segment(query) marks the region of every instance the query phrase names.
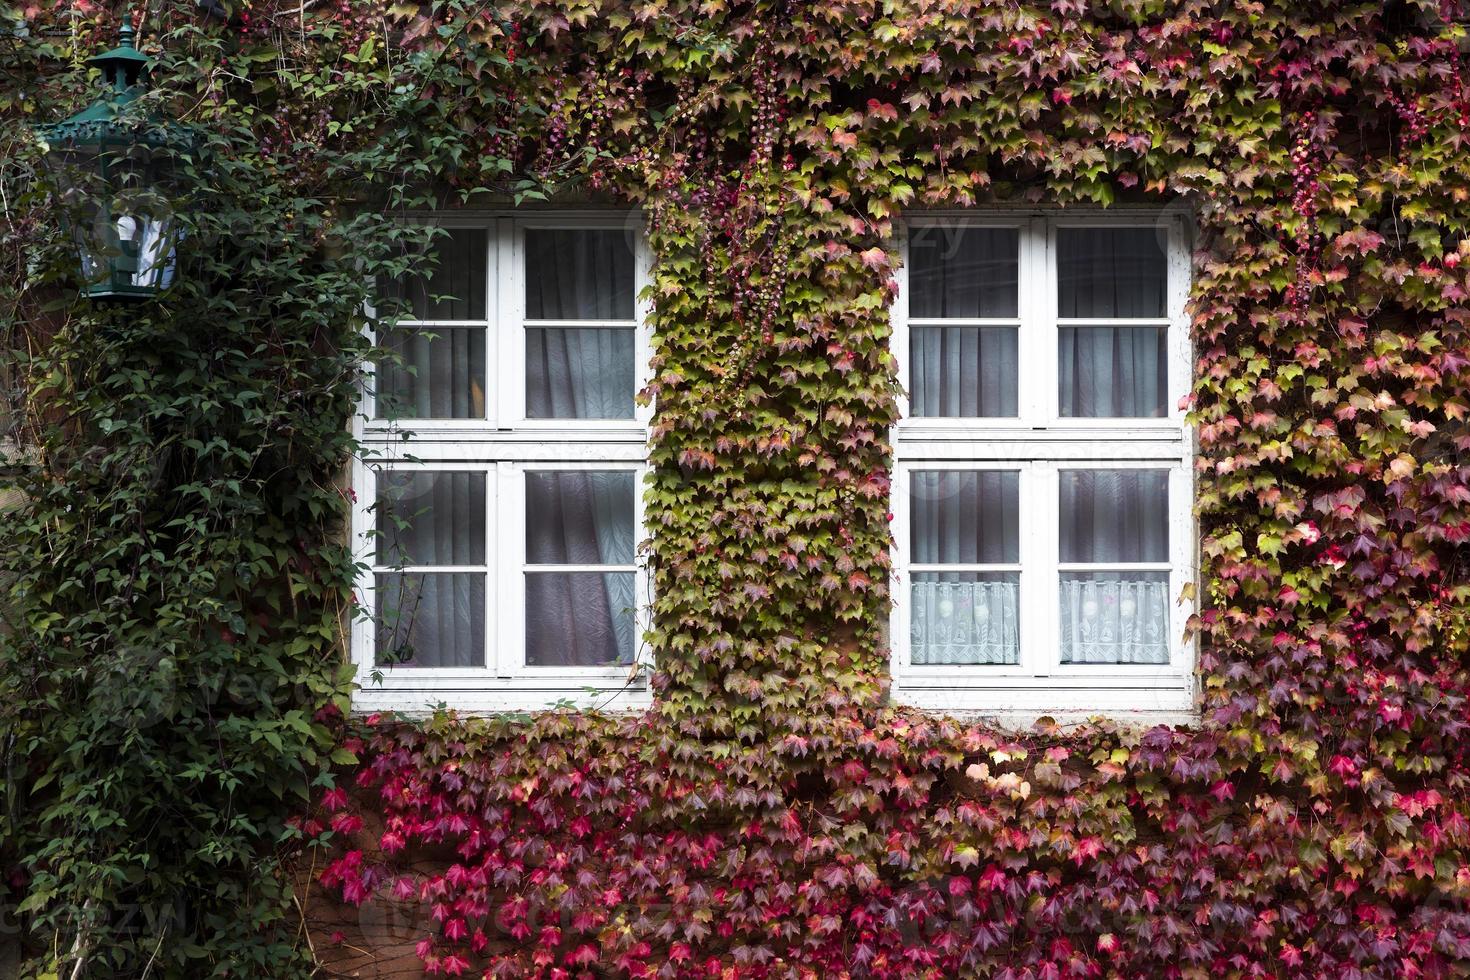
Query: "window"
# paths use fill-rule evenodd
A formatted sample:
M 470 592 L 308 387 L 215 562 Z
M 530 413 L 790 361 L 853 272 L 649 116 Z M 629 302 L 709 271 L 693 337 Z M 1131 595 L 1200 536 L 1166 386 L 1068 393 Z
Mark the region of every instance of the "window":
M 359 560 L 367 571 L 358 594 L 370 616 L 354 628 L 360 707 L 420 710 L 444 701 L 468 710 L 534 710 L 566 700 L 618 708 L 647 704 L 641 637 L 646 584 L 638 564 L 647 416 L 634 402 L 649 355 L 639 298 L 648 264 L 640 233 L 620 216 L 550 214 L 536 217 L 453 218 L 430 246 L 436 262 L 409 263 L 411 276 L 379 285 L 379 293 L 403 303 L 409 316 L 375 341 L 389 353 L 369 377 L 360 432 L 368 457 L 354 471 Z
M 1195 559 L 1190 507 L 1192 442 L 1178 402 L 1187 389 L 1187 260 L 1182 223 L 1155 213 L 924 216 L 907 222 L 894 343 L 907 400 L 894 436 L 895 613 L 892 625 L 895 695 L 914 704 L 1001 716 L 1186 715 L 1194 709 L 1193 650 L 1183 639 Z

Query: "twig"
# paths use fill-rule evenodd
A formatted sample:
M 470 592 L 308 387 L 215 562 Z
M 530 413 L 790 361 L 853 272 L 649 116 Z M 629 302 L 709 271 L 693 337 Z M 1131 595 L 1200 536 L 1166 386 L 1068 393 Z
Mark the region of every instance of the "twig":
M 306 918 L 305 911 L 296 892 L 295 888 L 291 888 L 293 901 L 296 906 L 302 922 L 302 927 L 300 931 L 305 937 L 308 948 L 311 954 L 313 964 L 316 965 L 318 960 L 311 934 L 310 929 L 305 926 Z
M 71 980 L 79 980 L 85 963 L 83 939 L 86 933 L 85 923 L 79 923 L 76 937 L 72 946 L 71 953 L 76 959 L 75 965 L 72 971 Z M 84 918 L 93 902 L 90 896 L 83 904 L 81 912 Z
M 146 980 L 151 970 L 151 968 L 161 948 L 162 943 L 166 937 L 167 931 L 167 925 L 165 925 L 158 942 L 140 977 L 140 980 Z

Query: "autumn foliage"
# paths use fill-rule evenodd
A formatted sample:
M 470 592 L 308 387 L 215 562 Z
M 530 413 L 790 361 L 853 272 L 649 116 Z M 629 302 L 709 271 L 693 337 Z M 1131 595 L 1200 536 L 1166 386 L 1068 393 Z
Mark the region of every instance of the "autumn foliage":
M 373 5 L 345 2 L 254 10 L 244 45 L 271 46 L 388 92 L 430 58 L 442 73 L 406 107 L 425 146 L 453 140 L 455 166 L 420 175 L 467 199 L 519 176 L 645 210 L 652 248 L 655 344 L 647 554 L 653 573 L 654 709 L 638 718 L 563 711 L 527 718 L 356 721 L 344 735 L 359 763 L 296 826 L 321 843 L 319 883 L 348 907 L 405 909 L 428 974 L 498 977 L 1456 977 L 1470 971 L 1470 781 L 1465 544 L 1470 532 L 1470 307 L 1470 98 L 1463 3 L 1060 1 L 1049 3 L 648 0 Z M 889 426 L 895 419 L 895 361 L 888 348 L 897 218 L 915 209 L 1140 203 L 1188 213 L 1194 226 L 1191 417 L 1198 435 L 1200 723 L 1141 731 L 1104 722 L 1015 733 L 887 704 Z M 290 133 L 301 149 L 278 165 L 310 182 L 315 159 L 357 147 L 371 113 L 346 134 L 289 100 L 260 128 Z M 317 955 L 364 938 L 315 934 Z
M 582 94 L 555 125 L 601 154 L 588 168 L 593 184 L 642 203 L 653 216 L 657 345 L 650 507 L 660 699 L 649 717 L 617 719 L 561 714 L 524 722 L 370 723 L 354 792 L 328 800 L 329 811 L 381 810 L 382 831 L 357 836 L 322 879 L 347 900 L 420 903 L 425 967 L 446 975 L 732 977 L 1452 976 L 1470 969 L 1464 540 L 1470 529 L 1470 469 L 1466 465 L 1467 93 L 1460 76 L 1464 30 L 1458 5 L 1153 3 L 1014 5 L 840 3 L 702 7 L 692 4 L 516 8 L 528 50 Z M 1201 555 L 1202 720 L 1195 730 L 1041 727 L 1022 736 L 884 707 L 887 427 L 893 418 L 893 362 L 886 349 L 895 217 L 908 208 L 1130 202 L 1187 206 L 1197 223 L 1193 318 Z M 406 851 L 453 846 L 438 874 L 400 874 Z

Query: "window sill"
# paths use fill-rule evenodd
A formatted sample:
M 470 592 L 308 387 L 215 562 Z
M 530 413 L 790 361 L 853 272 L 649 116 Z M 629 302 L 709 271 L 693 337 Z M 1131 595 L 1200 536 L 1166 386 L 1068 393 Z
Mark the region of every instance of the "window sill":
M 1098 717 L 1131 725 L 1197 725 L 1200 720 L 1194 678 L 1178 675 L 1145 683 L 1100 685 L 1093 679 L 1055 675 L 1047 678 L 995 678 L 983 687 L 960 688 L 954 684 L 910 677 L 895 679 L 890 696 L 897 703 L 951 715 L 967 720 L 995 721 L 1006 727 L 1029 728 L 1038 719 L 1048 717 L 1060 723 L 1077 724 Z
M 645 711 L 652 706 L 652 695 L 646 685 L 591 691 L 587 689 L 555 688 L 531 689 L 490 688 L 423 689 L 393 685 L 361 688 L 353 693 L 352 708 L 354 715 L 391 711 L 410 718 L 425 718 L 441 707 L 470 716 L 538 712 L 567 708 L 584 711 L 593 710 L 610 713 L 628 713 Z

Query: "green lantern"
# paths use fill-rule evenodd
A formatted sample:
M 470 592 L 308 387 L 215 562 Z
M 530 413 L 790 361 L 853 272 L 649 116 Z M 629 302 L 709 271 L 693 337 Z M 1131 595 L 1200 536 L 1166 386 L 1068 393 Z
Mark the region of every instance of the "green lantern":
M 87 60 L 101 70 L 106 91 L 87 108 L 62 122 L 37 128 L 63 219 L 77 248 L 84 294 L 93 299 L 138 300 L 153 297 L 170 286 L 175 276 L 179 224 L 176 218 L 179 170 L 195 143 L 188 128 L 144 115 L 136 103 L 146 92 L 150 60 L 134 47 L 130 15 L 124 14 L 118 46 Z

